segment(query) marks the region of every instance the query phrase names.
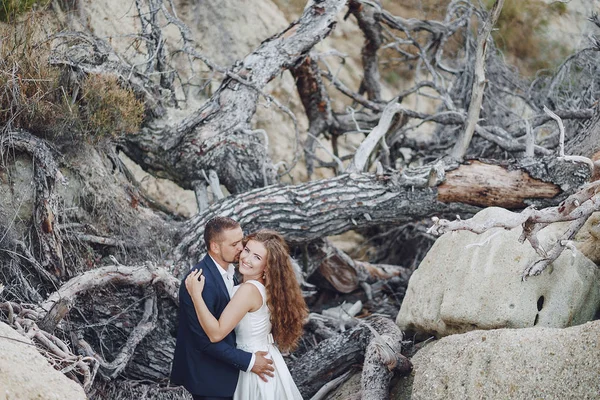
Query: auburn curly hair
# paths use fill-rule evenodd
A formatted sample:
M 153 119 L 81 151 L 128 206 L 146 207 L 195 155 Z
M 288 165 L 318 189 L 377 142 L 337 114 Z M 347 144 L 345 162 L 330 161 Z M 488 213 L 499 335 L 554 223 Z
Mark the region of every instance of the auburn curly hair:
M 282 236 L 275 231 L 264 229 L 250 234 L 245 238 L 244 244 L 251 240 L 262 243 L 267 251 L 265 274 L 265 285 L 267 296 L 267 305 L 271 314 L 272 334 L 280 350 L 291 351 L 297 347 L 299 340 L 303 333 L 303 326 L 308 315 L 307 307 L 303 297 L 292 265 L 288 247 Z

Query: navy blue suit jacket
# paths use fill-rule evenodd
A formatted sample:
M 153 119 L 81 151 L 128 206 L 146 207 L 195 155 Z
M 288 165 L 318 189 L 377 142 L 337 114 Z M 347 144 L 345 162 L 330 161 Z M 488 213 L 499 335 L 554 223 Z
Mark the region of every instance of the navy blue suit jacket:
M 211 343 L 198 321 L 192 300 L 185 286 L 185 279 L 192 271 L 202 268 L 206 281 L 202 296 L 212 314 L 218 319 L 230 300 L 225 284 L 217 267 L 207 254 L 200 263 L 195 266 L 183 278 L 179 291 L 179 318 L 178 331 L 171 376 L 171 382 L 176 385 L 183 385 L 191 394 L 203 396 L 228 397 L 233 396 L 238 380 L 239 370 L 246 371 L 250 363 L 252 354 L 235 348 L 236 341 L 234 330 L 219 343 Z

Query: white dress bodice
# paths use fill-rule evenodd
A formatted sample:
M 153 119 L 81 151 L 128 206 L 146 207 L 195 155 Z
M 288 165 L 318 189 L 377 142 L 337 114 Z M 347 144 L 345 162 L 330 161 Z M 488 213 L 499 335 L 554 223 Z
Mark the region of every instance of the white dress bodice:
M 247 313 L 238 324 L 235 329 L 237 345 L 238 348 L 253 353 L 257 351 L 268 351 L 269 344 L 273 344 L 271 332 L 272 326 L 270 319 L 270 313 L 266 301 L 266 287 L 256 280 L 251 280 L 246 282 L 252 284 L 260 291 L 262 299 L 262 307 L 255 311 Z M 240 287 L 236 286 L 233 293 Z

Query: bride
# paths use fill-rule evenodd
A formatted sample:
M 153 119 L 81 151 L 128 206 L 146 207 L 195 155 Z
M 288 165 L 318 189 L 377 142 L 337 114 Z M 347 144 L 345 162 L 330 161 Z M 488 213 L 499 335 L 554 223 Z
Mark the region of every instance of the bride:
M 301 400 L 302 396 L 293 381 L 279 349 L 286 351 L 294 350 L 303 331 L 303 324 L 307 314 L 307 309 L 298 284 L 290 259 L 287 246 L 281 235 L 272 230 L 260 230 L 245 237 L 245 244 L 239 259 L 239 271 L 243 276 L 243 283 L 234 288 L 234 295 L 218 320 L 211 314 L 202 297 L 205 280 L 201 270 L 191 273 L 184 282 L 192 298 L 197 316 L 203 329 L 213 343 L 221 340 L 234 329 L 237 337 L 237 347 L 248 352 L 267 351 L 272 359 L 275 370 L 275 376 L 264 383 L 257 374 L 241 371 L 233 400 Z

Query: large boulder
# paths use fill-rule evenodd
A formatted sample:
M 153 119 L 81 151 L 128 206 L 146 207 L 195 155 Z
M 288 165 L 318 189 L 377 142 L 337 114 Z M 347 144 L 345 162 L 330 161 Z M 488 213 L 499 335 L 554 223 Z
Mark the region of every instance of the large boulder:
M 478 329 L 521 328 L 537 326 L 561 328 L 579 324 L 592 320 L 600 304 L 599 270 L 595 264 L 578 251 L 567 250 L 545 271 L 539 276 L 522 281 L 521 275 L 526 266 L 539 258 L 529 243 L 519 243 L 522 227 L 508 231 L 497 227 L 479 235 L 466 231 L 449 232 L 437 240 L 411 278 L 397 320 L 401 329 L 442 336 Z M 566 224 L 552 224 L 541 231 L 538 236 L 544 248 L 548 249 L 565 230 Z M 473 219 L 480 223 L 490 220 L 504 220 L 509 211 L 499 208 L 488 208 L 477 214 Z
M 477 331 L 445 337 L 419 351 L 412 359 L 414 370 L 414 378 L 411 400 L 462 399 L 594 399 L 600 398 L 600 321 L 595 321 L 567 329 L 544 328 L 506 329 L 487 331 Z
M 48 362 L 36 349 L 32 342 L 4 323 L 0 322 L 0 400 L 7 400 L 77 400 L 88 399 L 82 387 L 52 367 Z

